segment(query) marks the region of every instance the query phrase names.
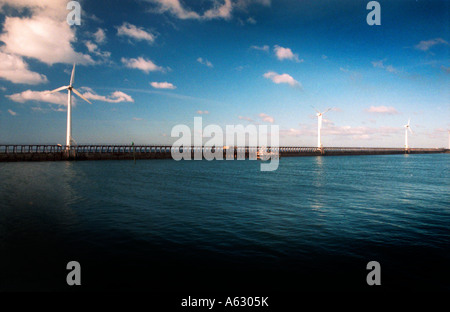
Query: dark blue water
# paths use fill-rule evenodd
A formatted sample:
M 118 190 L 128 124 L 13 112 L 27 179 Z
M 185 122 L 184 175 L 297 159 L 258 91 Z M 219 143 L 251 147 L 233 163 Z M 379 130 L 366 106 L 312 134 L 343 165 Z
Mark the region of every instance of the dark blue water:
M 183 161 L 161 160 L 123 161 L 16 163 L 0 163 L 0 290 L 68 290 L 66 263 L 77 260 L 82 266 L 82 290 L 114 290 L 135 289 L 165 291 L 231 291 L 362 290 L 369 290 L 366 280 L 368 262 L 374 260 L 381 264 L 381 290 L 450 290 L 450 268 L 450 154 L 428 155 L 356 156 L 283 158 L 276 172 L 260 172 L 258 161 Z

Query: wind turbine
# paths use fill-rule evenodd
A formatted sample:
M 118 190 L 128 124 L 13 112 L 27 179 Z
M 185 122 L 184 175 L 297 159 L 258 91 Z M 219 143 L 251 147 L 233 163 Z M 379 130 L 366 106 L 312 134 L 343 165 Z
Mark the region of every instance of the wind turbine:
M 413 133 L 413 132 L 410 126 L 410 118 L 407 125 L 404 125 L 405 129 L 405 149 L 409 149 L 408 142 L 408 131 L 410 131 L 412 135 Z
M 66 143 L 66 149 L 70 149 L 73 138 L 72 137 L 72 122 L 71 118 L 72 102 L 72 91 L 81 98 L 87 102 L 91 104 L 93 104 L 88 100 L 78 91 L 74 88 L 73 87 L 75 72 L 75 65 L 74 63 L 72 72 L 69 86 L 64 86 L 48 92 L 48 94 L 49 94 L 57 92 L 64 90 L 68 90 L 68 99 L 67 118 L 67 122 Z
M 330 108 L 329 107 L 326 111 L 322 112 L 321 112 L 313 106 L 312 107 L 316 110 L 317 114 L 316 115 L 318 119 L 318 148 L 322 148 L 321 139 L 321 132 L 323 116 L 326 113 L 332 109 Z

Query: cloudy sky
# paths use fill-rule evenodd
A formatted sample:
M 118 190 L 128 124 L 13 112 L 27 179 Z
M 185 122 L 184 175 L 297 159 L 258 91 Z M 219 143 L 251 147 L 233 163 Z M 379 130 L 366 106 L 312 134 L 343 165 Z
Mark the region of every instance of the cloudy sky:
M 368 1 L 284 0 L 81 0 L 81 25 L 70 26 L 66 20 L 68 12 L 66 0 L 0 0 L 0 144 L 65 143 L 67 94 L 63 92 L 49 95 L 44 92 L 68 84 L 73 63 L 78 63 L 74 85 L 92 104 L 75 98 L 73 113 L 73 137 L 79 143 L 114 143 L 167 144 L 175 141 L 170 137 L 171 129 L 177 124 L 192 126 L 194 117 L 203 116 L 203 125 L 279 125 L 282 145 L 312 146 L 316 145 L 317 121 L 312 105 L 320 110 L 333 109 L 325 115 L 322 133 L 324 146 L 365 146 L 402 147 L 404 143 L 404 126 L 410 117 L 414 134 L 410 138 L 411 147 L 441 147 L 447 145 L 450 113 L 450 32 L 449 23 L 450 1 L 381 0 L 381 26 L 369 26 L 366 21 Z

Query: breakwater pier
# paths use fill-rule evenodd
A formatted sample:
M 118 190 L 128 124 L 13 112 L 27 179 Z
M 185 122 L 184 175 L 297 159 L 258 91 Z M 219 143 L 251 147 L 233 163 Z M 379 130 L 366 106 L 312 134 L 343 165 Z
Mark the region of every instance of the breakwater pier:
M 202 147 L 198 146 L 184 147 L 175 147 L 163 145 L 85 145 L 71 146 L 70 149 L 60 145 L 0 145 L 0 162 L 39 161 L 112 160 L 153 159 L 171 159 L 173 149 L 179 149 L 180 152 L 185 152 L 190 153 L 193 160 L 196 153 L 200 153 L 204 154 L 207 151 L 214 153 L 223 153 L 223 159 L 226 159 L 227 155 L 232 155 L 236 158 L 241 155 L 248 158 L 257 153 L 262 148 L 258 147 Z M 408 149 L 400 148 L 375 148 L 353 147 L 325 147 L 321 148 L 313 147 L 302 147 L 284 146 L 280 147 L 267 148 L 268 152 L 278 153 L 280 157 L 321 156 L 366 155 L 416 154 L 445 153 L 449 153 L 450 149 L 440 148 L 412 148 Z

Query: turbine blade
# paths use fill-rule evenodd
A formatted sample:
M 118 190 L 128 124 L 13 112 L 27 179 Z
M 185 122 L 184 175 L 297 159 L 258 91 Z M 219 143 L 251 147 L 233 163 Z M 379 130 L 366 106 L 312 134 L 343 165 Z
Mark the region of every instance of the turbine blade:
M 322 113 L 322 115 L 326 113 L 332 109 L 333 108 L 328 108 L 327 110 Z
M 316 112 L 320 114 L 320 111 L 312 105 L 311 106 Z
M 47 91 L 46 94 L 49 94 L 57 92 L 64 90 L 67 90 L 68 88 L 68 86 L 64 86 L 59 88 L 58 88 L 52 91 Z
M 414 134 L 411 128 L 409 126 L 408 128 L 412 135 L 413 134 Z
M 75 73 L 75 64 L 74 62 L 72 73 L 71 75 L 70 86 L 73 86 Z
M 93 104 L 83 96 L 80 92 L 73 88 L 72 87 L 72 91 L 76 94 L 81 98 L 90 104 Z

